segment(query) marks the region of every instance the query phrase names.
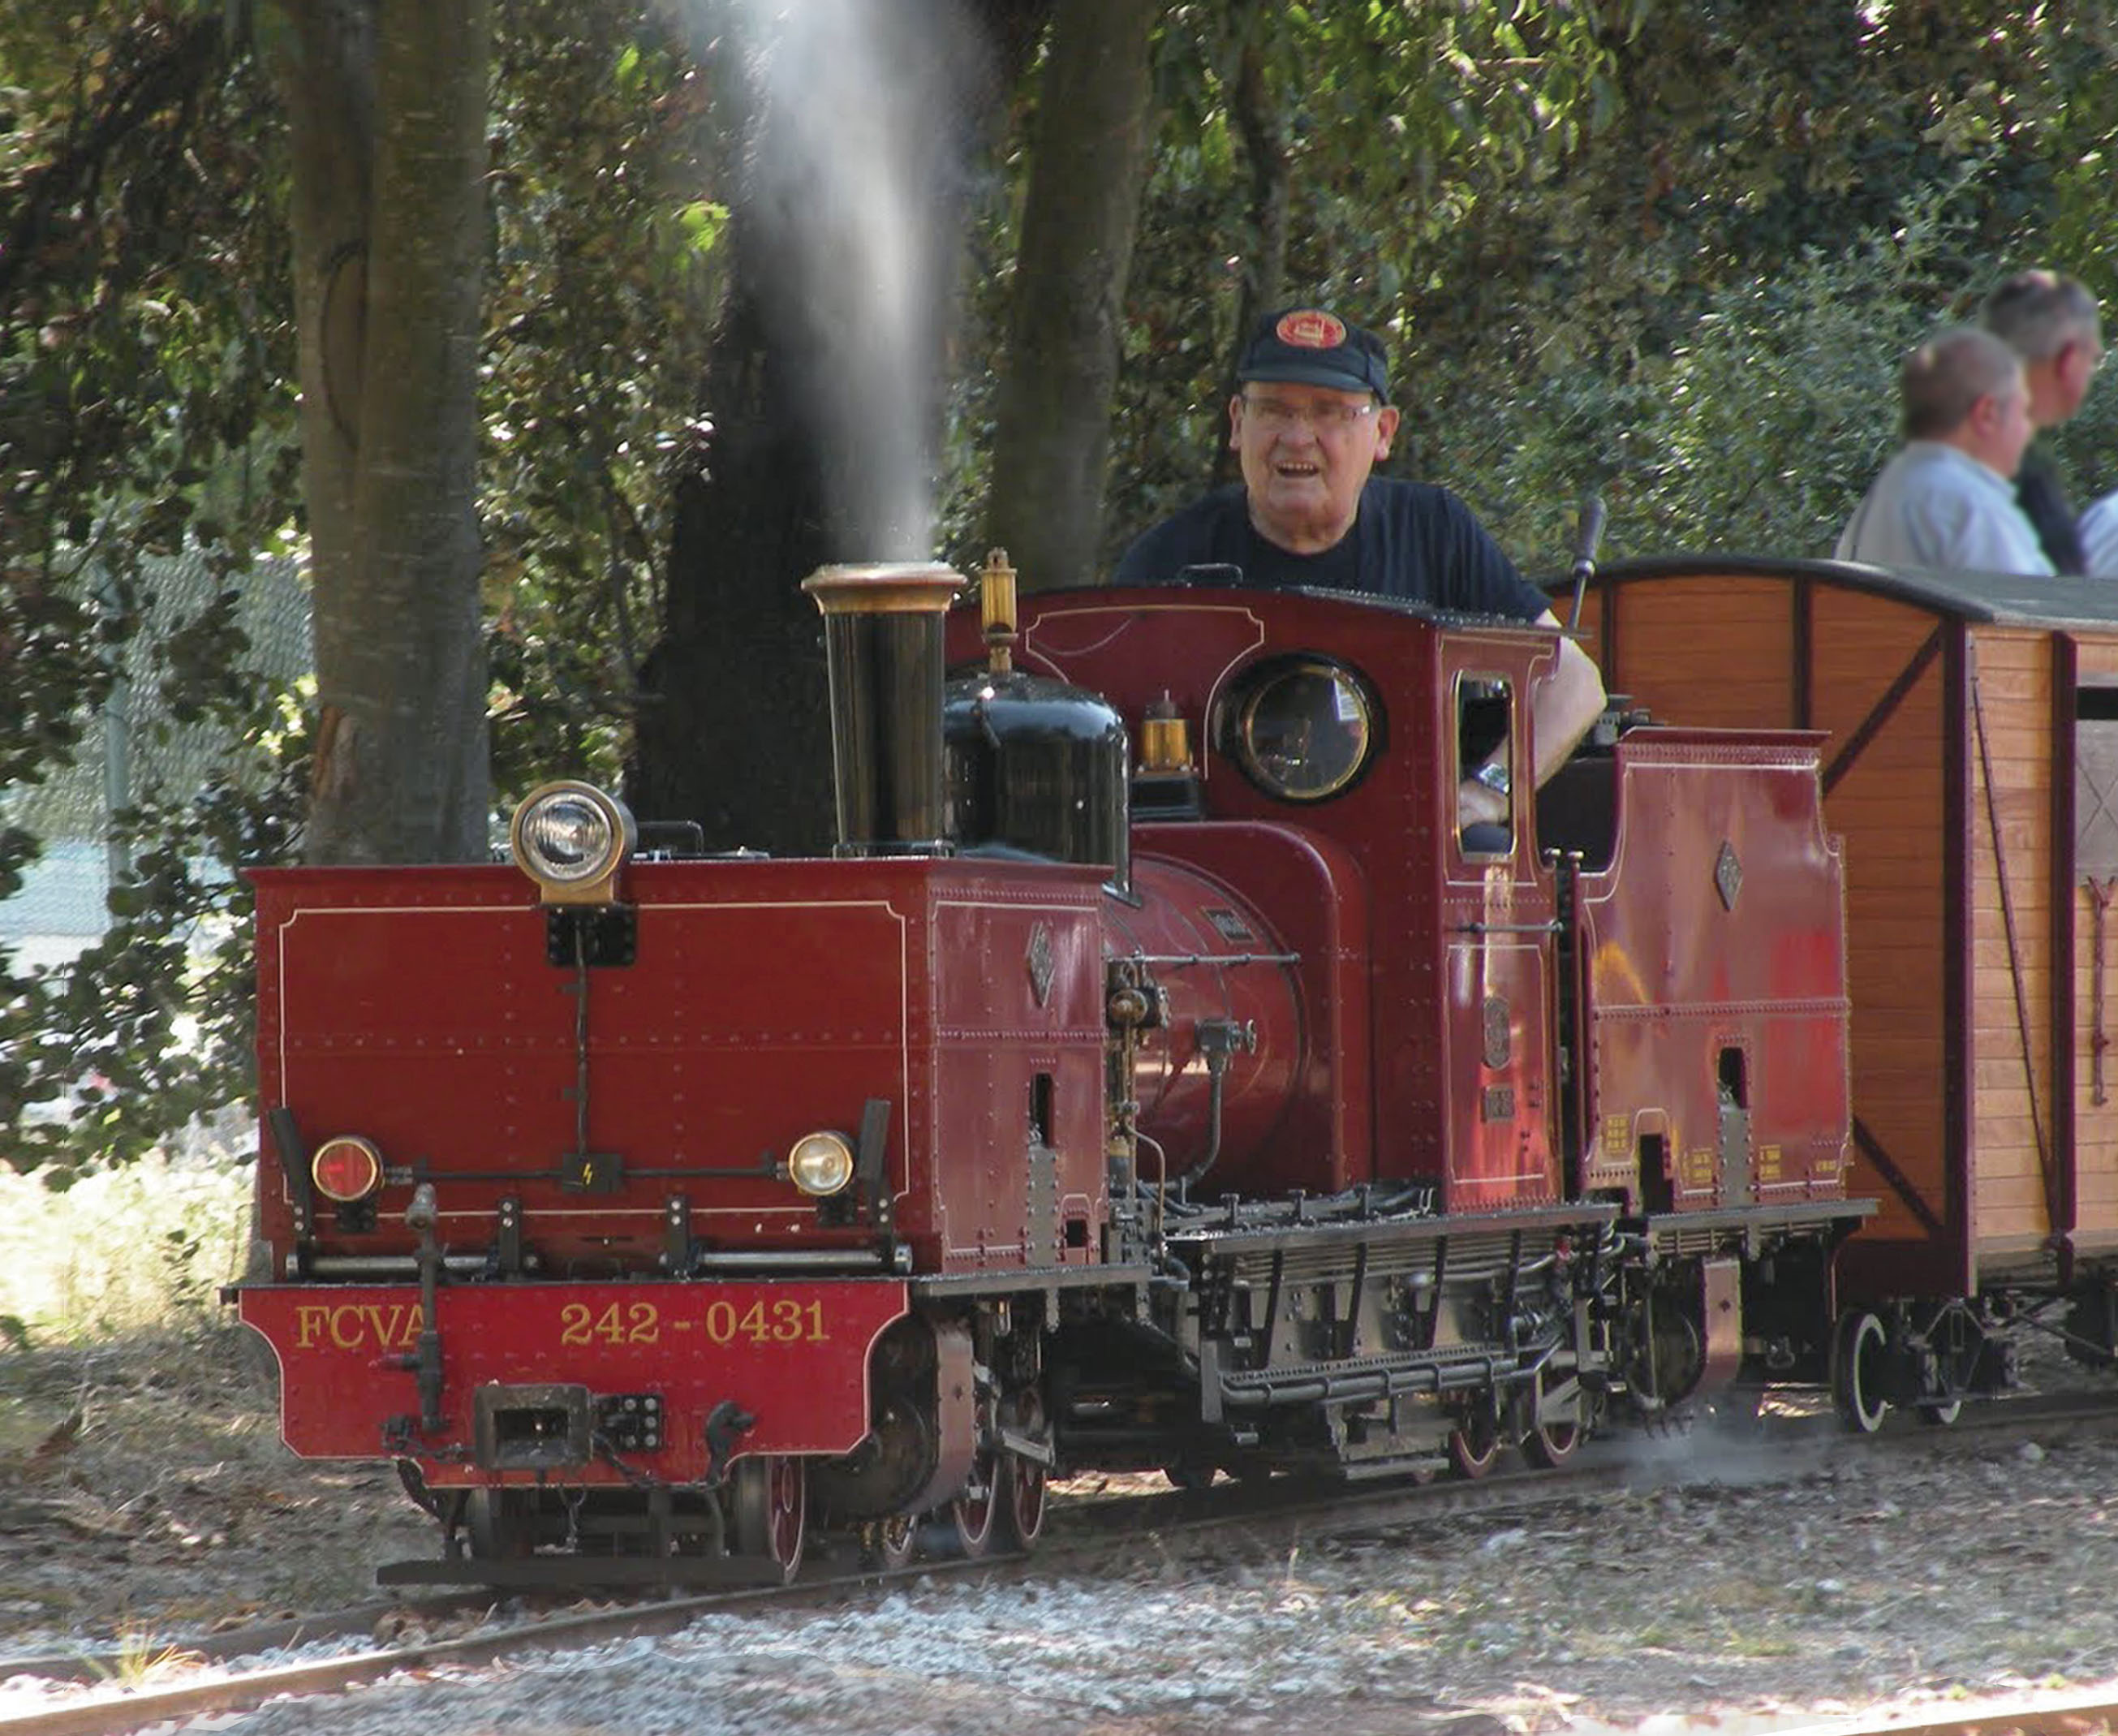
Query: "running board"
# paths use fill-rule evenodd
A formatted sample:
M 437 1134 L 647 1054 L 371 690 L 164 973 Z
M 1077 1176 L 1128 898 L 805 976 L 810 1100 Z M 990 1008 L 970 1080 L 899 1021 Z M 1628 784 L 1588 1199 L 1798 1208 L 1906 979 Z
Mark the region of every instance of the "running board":
M 1392 1399 L 1476 1391 L 1523 1379 L 1526 1373 L 1515 1354 L 1472 1347 L 1452 1354 L 1431 1352 L 1246 1370 L 1229 1370 L 1220 1366 L 1219 1342 L 1208 1339 L 1200 1348 L 1200 1375 L 1204 1422 L 1220 1423 L 1230 1411 L 1251 1411 L 1294 1405 L 1360 1404 Z

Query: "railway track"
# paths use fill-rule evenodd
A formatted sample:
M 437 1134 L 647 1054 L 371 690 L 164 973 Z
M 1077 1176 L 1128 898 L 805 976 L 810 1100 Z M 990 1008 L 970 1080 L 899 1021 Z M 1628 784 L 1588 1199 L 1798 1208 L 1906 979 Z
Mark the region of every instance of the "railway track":
M 541 1609 L 527 1599 L 495 1604 L 488 1593 L 368 1604 L 345 1611 L 154 1644 L 162 1672 L 183 1671 L 185 1679 L 113 1692 L 90 1692 L 0 1721 L 5 1736 L 100 1736 L 174 1720 L 251 1710 L 280 1695 L 336 1695 L 400 1673 L 475 1668 L 521 1652 L 565 1650 L 677 1632 L 705 1617 L 772 1609 L 857 1608 L 901 1591 L 908 1582 L 972 1574 L 988 1581 L 1106 1573 L 1128 1544 L 1168 1551 L 1172 1543 L 1210 1553 L 1217 1533 L 1269 1554 L 1325 1538 L 1436 1525 L 1471 1514 L 1588 1502 L 1616 1490 L 1743 1482 L 1795 1481 L 1866 1454 L 1932 1451 L 1965 1433 L 2035 1428 L 2045 1435 L 2107 1426 L 2118 1412 L 2118 1398 L 2070 1394 L 1977 1408 L 1949 1431 L 1905 1426 L 1867 1439 L 1841 1434 L 1827 1416 L 1773 1417 L 1742 1433 L 1704 1425 L 1680 1442 L 1626 1433 L 1593 1443 L 1562 1471 L 1502 1471 L 1479 1482 L 1394 1483 L 1304 1489 L 1279 1479 L 1268 1486 L 1224 1483 L 1206 1491 L 1129 1493 L 1056 1491 L 1050 1525 L 1036 1558 L 924 1562 L 884 1576 L 825 1558 L 792 1586 Z M 124 1649 L 0 1660 L 0 1680 L 28 1675 L 90 1687 L 139 1678 L 146 1653 L 137 1641 Z M 1931 1722 L 1842 1726 L 1844 1736 L 1888 1729 L 1930 1736 L 1958 1729 L 1998 1731 L 1999 1724 Z M 2077 1706 L 2029 1729 L 2076 1732 L 2094 1728 Z M 345 1648 L 334 1655 L 272 1663 L 275 1653 L 334 1645 Z

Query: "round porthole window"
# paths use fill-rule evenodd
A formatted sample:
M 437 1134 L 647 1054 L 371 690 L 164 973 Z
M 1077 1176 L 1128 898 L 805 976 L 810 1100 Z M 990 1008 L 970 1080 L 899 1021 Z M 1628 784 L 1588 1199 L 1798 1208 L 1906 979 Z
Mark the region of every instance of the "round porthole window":
M 1363 772 L 1379 746 L 1381 712 L 1365 683 L 1347 667 L 1323 657 L 1301 657 L 1274 662 L 1259 669 L 1234 694 L 1228 749 L 1246 775 L 1267 794 L 1298 803 L 1324 800 L 1348 788 Z

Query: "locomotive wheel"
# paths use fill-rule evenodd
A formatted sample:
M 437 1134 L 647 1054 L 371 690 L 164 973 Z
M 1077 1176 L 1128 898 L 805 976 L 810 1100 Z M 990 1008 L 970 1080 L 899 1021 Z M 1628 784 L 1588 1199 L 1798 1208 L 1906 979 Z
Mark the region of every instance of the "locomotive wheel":
M 1033 1549 L 1041 1535 L 1046 1518 L 1047 1470 L 1043 1465 L 1012 1453 L 999 1461 L 1004 1507 L 1001 1516 L 1008 1543 L 1024 1551 Z M 1012 1401 L 1015 1427 L 1023 1434 L 1035 1439 L 1043 1434 L 1043 1410 L 1035 1391 L 1024 1391 Z
M 918 1522 L 909 1515 L 895 1515 L 862 1528 L 862 1560 L 864 1566 L 876 1572 L 892 1572 L 909 1566 L 918 1554 Z
M 1922 1402 L 1917 1406 L 1917 1414 L 1921 1423 L 1935 1427 L 1947 1427 L 1955 1423 L 1962 1410 L 1961 1400 L 1954 1400 L 1942 1402 Z
M 1002 1510 L 1006 1505 L 1008 1459 L 991 1446 L 981 1445 L 973 1458 L 967 1487 L 939 1513 L 925 1538 L 931 1553 L 977 1560 L 991 1553 L 1000 1536 Z M 992 1438 L 986 1426 L 990 1413 L 983 1401 L 979 1407 L 981 1441 Z
M 801 1562 L 807 1529 L 806 1469 L 804 1460 L 794 1456 L 752 1456 L 739 1461 L 733 1469 L 734 1545 L 738 1555 L 766 1560 L 779 1567 L 783 1580 L 792 1581 Z
M 1004 1500 L 1001 1517 L 1009 1544 L 1024 1551 L 1033 1549 L 1040 1537 L 1046 1518 L 1047 1473 L 1044 1467 L 1029 1460 L 1010 1456 L 1001 1465 Z
M 1468 1417 L 1450 1437 L 1449 1452 L 1451 1465 L 1455 1474 L 1469 1481 L 1482 1479 L 1491 1470 L 1498 1456 L 1501 1446 L 1497 1425 L 1491 1416 L 1482 1414 Z
M 1521 1444 L 1524 1455 L 1532 1465 L 1542 1469 L 1557 1469 L 1573 1459 L 1587 1435 L 1579 1416 L 1579 1387 L 1574 1418 L 1565 1420 L 1548 1421 L 1533 1428 L 1525 1436 Z
M 940 1541 L 946 1553 L 975 1561 L 990 1553 L 995 1544 L 1002 1499 L 997 1484 L 1005 1474 L 1003 1466 L 995 1456 L 982 1454 L 974 1466 L 973 1486 L 948 1505 L 940 1530 Z
M 1163 1466 L 1161 1474 L 1174 1489 L 1188 1492 L 1207 1488 L 1214 1480 L 1217 1468 L 1210 1462 L 1189 1458 L 1180 1458 Z
M 1848 1430 L 1871 1434 L 1880 1428 L 1889 1405 L 1882 1392 L 1887 1335 L 1880 1320 L 1872 1312 L 1857 1310 L 1842 1317 L 1834 1333 L 1830 1362 L 1830 1385 L 1835 1409 Z

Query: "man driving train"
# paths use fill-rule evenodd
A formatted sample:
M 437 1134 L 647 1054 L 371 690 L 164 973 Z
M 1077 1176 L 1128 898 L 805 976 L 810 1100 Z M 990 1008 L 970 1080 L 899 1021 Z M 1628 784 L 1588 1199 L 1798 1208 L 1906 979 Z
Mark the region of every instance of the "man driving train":
M 1209 494 L 1141 535 L 1126 552 L 1115 574 L 1118 584 L 1165 581 L 1191 568 L 1235 568 L 1246 585 L 1337 589 L 1417 600 L 1451 611 L 1505 616 L 1557 628 L 1544 595 L 1526 581 L 1461 500 L 1443 487 L 1371 474 L 1390 452 L 1400 415 L 1390 401 L 1386 353 L 1379 338 L 1321 308 L 1295 308 L 1266 315 L 1253 332 L 1237 367 L 1238 392 L 1229 400 L 1230 447 L 1240 457 L 1243 480 Z M 1561 766 L 1603 709 L 1605 688 L 1593 660 L 1563 636 L 1556 664 L 1532 692 L 1539 784 Z M 1489 761 L 1460 789 L 1459 815 L 1464 823 L 1503 820 L 1510 806 L 1505 765 Z

